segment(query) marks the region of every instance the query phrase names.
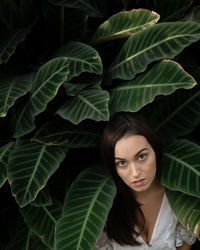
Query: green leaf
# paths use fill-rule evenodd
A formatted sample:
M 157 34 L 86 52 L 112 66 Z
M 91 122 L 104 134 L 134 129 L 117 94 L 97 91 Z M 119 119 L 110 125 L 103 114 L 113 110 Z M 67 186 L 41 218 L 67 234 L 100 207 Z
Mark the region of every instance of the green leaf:
M 44 111 L 49 101 L 52 100 L 57 93 L 59 87 L 66 79 L 69 73 L 68 66 L 69 68 L 69 61 L 65 58 L 55 58 L 40 67 L 34 79 L 33 86 L 31 90 L 30 97 L 26 104 L 21 108 L 16 116 L 17 116 L 15 123 L 16 123 L 16 130 L 13 136 L 18 137 L 22 136 L 30 132 L 35 128 L 34 121 L 34 117 L 43 111 Z
M 13 145 L 13 142 L 11 142 L 1 147 L 0 148 L 0 187 L 3 186 L 3 185 L 7 179 L 7 175 L 8 161 L 9 154 L 10 150 Z
M 41 190 L 33 202 L 31 202 L 31 205 L 37 207 L 44 206 L 48 206 L 52 205 L 53 202 L 51 197 L 49 193 L 49 192 Z
M 4 63 L 7 63 L 10 58 L 15 52 L 18 45 L 19 44 L 25 40 L 27 34 L 30 32 L 31 28 L 32 27 L 27 27 L 29 28 L 22 28 L 14 30 L 10 32 L 4 33 L 1 35 L 0 46 L 0 65 Z
M 67 120 L 68 120 L 74 124 L 77 124 L 86 119 L 91 119 L 97 121 L 108 121 L 109 119 L 108 103 L 109 99 L 109 95 L 108 91 L 95 88 L 91 88 L 82 91 L 76 96 L 72 98 L 59 108 L 59 110 L 55 113 Z
M 101 133 L 98 124 L 90 124 L 92 123 L 83 124 L 75 126 L 71 124 L 66 122 L 62 124 L 61 124 L 60 120 L 59 122 L 55 122 L 49 123 L 42 127 L 36 134 L 32 139 L 32 141 L 36 141 L 47 145 L 64 146 L 70 148 L 83 148 L 98 147 L 100 143 L 101 135 Z
M 193 131 L 195 127 L 199 124 L 200 120 L 200 116 L 198 110 L 200 110 L 200 90 L 199 86 L 195 86 L 192 90 L 179 90 L 172 95 L 164 98 L 160 100 L 154 101 L 145 111 L 145 115 L 148 120 L 151 121 L 152 126 L 154 129 L 154 131 L 161 135 L 164 139 L 168 140 L 172 140 L 181 136 L 186 135 Z
M 64 205 L 63 210 L 62 217 L 58 220 L 56 224 L 55 250 L 63 250 L 67 249 L 74 250 L 83 249 L 92 250 L 103 229 L 107 216 L 112 205 L 116 190 L 115 186 L 112 180 L 103 172 L 102 168 L 98 167 L 90 167 L 83 171 L 72 184 L 67 194 Z
M 55 54 L 57 56 L 66 57 L 69 61 L 69 75 L 67 79 L 68 81 L 77 76 L 83 72 L 87 72 L 96 74 L 100 75 L 103 72 L 101 59 L 98 53 L 95 49 L 90 46 L 80 42 L 69 42 L 68 44 L 60 48 Z
M 23 216 L 26 223 L 31 229 L 34 233 L 40 237 L 43 243 L 52 249 L 53 248 L 54 240 L 54 234 L 56 221 L 57 221 L 61 214 L 61 204 L 57 202 L 55 202 L 50 206 L 45 206 L 37 207 L 29 205 L 21 209 L 20 210 Z
M 172 143 L 165 148 L 162 172 L 161 181 L 163 185 L 172 190 L 184 192 L 184 193 L 200 198 L 200 146 L 185 139 L 181 139 Z
M 91 74 L 85 73 L 87 74 L 83 74 L 69 82 L 65 82 L 63 85 L 64 89 L 65 89 L 65 93 L 70 96 L 74 96 L 78 94 L 82 90 L 87 87 L 92 86 L 90 87 L 100 86 L 100 85 L 102 81 L 102 76 Z
M 96 17 L 104 17 L 104 16 L 107 12 L 107 7 L 104 1 L 94 0 L 56 0 L 50 0 L 51 3 L 56 5 L 78 9 L 84 12 L 89 16 Z
M 88 85 L 86 84 L 76 84 L 68 82 L 65 82 L 63 85 L 64 88 L 67 95 L 71 96 L 75 96 L 76 95 Z
M 121 38 L 128 37 L 132 34 L 137 32 L 149 26 L 154 24 L 159 20 L 160 16 L 156 13 L 155 12 L 143 9 L 132 9 L 134 10 L 120 12 L 112 16 L 106 21 L 98 27 L 95 33 L 92 38 L 91 43 L 92 44 L 94 44 L 107 41 L 107 40 L 111 40 Z
M 189 230 L 194 233 L 196 237 L 200 238 L 200 228 L 199 224 L 200 218 L 200 199 L 184 194 L 180 192 L 172 191 L 168 189 L 164 189 L 167 196 L 169 202 L 174 212 L 178 218 L 181 223 Z
M 116 87 L 110 90 L 110 96 L 111 94 L 110 103 L 110 110 L 111 114 L 112 114 L 118 111 L 137 111 L 141 108 L 148 103 L 152 102 L 157 95 L 168 95 L 172 93 L 177 89 L 182 88 L 192 88 L 196 83 L 193 77 L 184 71 L 184 70 L 178 63 L 168 60 L 163 60 L 155 65 L 148 71 L 131 81 L 123 82 Z
M 6 79 L 2 79 L 1 81 L 0 92 L 0 117 L 5 117 L 10 107 L 12 107 L 16 100 L 17 99 L 22 96 L 29 92 L 32 86 L 32 81 L 33 75 L 31 74 L 29 75 L 19 76 L 7 77 Z
M 51 175 L 56 171 L 60 164 L 63 160 L 65 156 L 64 151 L 58 147 L 48 146 L 26 140 L 19 140 L 16 144 L 15 148 L 12 152 L 9 157 L 8 170 L 8 179 L 11 186 L 12 194 L 15 196 L 16 200 L 20 207 L 22 207 L 34 200 L 38 193 L 46 184 Z
M 165 58 L 173 58 L 182 51 L 185 47 L 194 42 L 200 39 L 200 24 L 193 22 L 173 22 L 169 23 L 164 23 L 156 24 L 145 29 L 131 36 L 125 43 L 121 50 L 112 64 L 109 69 L 107 74 L 107 81 L 118 78 L 122 79 L 127 80 L 133 79 L 137 73 L 144 71 L 151 62 Z

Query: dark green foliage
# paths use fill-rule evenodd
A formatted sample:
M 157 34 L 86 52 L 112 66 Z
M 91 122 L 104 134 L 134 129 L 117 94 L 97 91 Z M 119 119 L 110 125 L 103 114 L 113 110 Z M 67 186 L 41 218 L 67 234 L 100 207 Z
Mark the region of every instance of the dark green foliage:
M 162 137 L 166 147 L 163 169 L 162 182 L 168 190 L 167 194 L 171 203 L 177 196 L 181 198 L 173 208 L 179 219 L 200 238 L 200 211 L 198 207 L 199 201 L 200 166 L 197 159 L 200 154 L 199 144 L 200 104 L 200 62 L 198 54 L 200 35 L 200 9 L 198 1 L 186 0 L 169 1 L 145 0 L 116 0 L 114 5 L 112 0 L 57 1 L 53 0 L 1 0 L 0 7 L 0 187 L 1 204 L 0 213 L 0 222 L 4 230 L 0 243 L 0 248 L 8 250 L 54 249 L 59 250 L 92 250 L 103 228 L 116 192 L 113 182 L 104 172 L 100 163 L 99 148 L 101 135 L 106 123 L 115 112 L 128 110 L 134 112 L 140 112 L 149 120 L 153 127 Z M 186 199 L 188 204 L 178 213 Z M 188 213 L 192 213 L 192 217 L 188 219 Z M 68 236 L 62 233 L 64 229 Z

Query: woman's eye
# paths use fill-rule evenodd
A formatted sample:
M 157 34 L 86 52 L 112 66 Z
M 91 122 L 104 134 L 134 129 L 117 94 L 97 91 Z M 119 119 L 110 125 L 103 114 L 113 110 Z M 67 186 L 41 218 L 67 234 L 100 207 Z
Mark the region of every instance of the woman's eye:
M 146 155 L 144 154 L 142 154 L 138 156 L 138 160 L 144 160 L 146 157 Z
M 126 165 L 126 161 L 119 161 L 118 163 L 117 161 L 117 166 L 122 167 Z

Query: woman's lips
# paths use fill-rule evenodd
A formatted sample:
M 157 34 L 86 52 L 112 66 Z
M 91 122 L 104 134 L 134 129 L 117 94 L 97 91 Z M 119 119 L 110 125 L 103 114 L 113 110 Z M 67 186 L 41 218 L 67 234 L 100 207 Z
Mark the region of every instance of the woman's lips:
M 138 186 L 137 187 L 144 185 L 145 181 L 145 179 L 140 179 L 140 180 L 132 182 L 134 186 Z

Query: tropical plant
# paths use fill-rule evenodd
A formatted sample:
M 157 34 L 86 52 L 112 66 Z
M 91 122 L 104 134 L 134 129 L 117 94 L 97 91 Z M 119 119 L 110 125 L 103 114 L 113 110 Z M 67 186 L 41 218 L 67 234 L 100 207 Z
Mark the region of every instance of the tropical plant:
M 114 6 L 111 1 L 45 0 L 40 1 L 26 0 L 1 0 L 0 9 L 0 28 L 1 32 L 0 51 L 0 173 L 1 199 L 0 220 L 4 230 L 0 243 L 0 247 L 7 250 L 18 249 L 92 250 L 103 229 L 116 192 L 115 186 L 111 178 L 106 175 L 100 163 L 99 146 L 102 131 L 111 115 L 119 111 L 141 112 L 150 122 L 157 133 L 164 139 L 165 149 L 161 181 L 165 187 L 169 201 L 180 221 L 200 238 L 200 141 L 198 135 L 200 119 L 200 89 L 198 85 L 200 62 L 196 54 L 199 45 L 200 33 L 200 9 L 197 1 L 187 0 L 140 1 L 116 0 Z

